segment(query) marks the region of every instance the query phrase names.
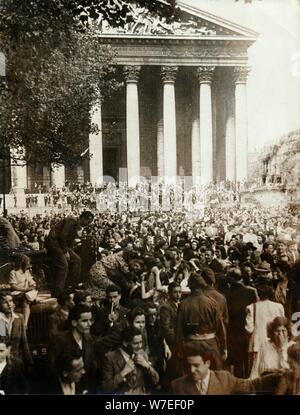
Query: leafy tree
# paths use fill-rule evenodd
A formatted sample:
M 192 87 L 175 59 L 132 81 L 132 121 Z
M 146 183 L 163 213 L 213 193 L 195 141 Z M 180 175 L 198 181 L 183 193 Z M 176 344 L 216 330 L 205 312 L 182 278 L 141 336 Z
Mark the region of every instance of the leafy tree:
M 81 153 L 86 147 L 86 136 L 96 127 L 91 124 L 88 116 L 91 105 L 99 99 L 99 91 L 108 95 L 120 85 L 114 81 L 113 51 L 107 46 L 100 46 L 94 33 L 95 24 L 104 18 L 111 26 L 117 27 L 133 21 L 132 0 L 2 0 L 0 4 L 0 50 L 6 55 L 6 78 L 2 85 L 0 93 L 0 140 L 4 149 L 10 147 L 16 149 L 15 158 L 25 159 L 29 163 L 65 163 L 71 165 L 79 162 Z M 148 8 L 150 12 L 164 17 L 169 21 L 180 16 L 175 0 L 135 0 L 136 4 Z M 25 154 L 20 150 L 23 146 L 26 150 Z

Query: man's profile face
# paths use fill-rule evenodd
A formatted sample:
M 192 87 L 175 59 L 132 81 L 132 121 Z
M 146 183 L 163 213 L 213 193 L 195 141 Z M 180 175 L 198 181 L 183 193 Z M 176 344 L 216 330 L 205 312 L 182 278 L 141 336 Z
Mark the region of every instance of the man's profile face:
M 72 362 L 72 367 L 71 371 L 67 373 L 67 375 L 66 380 L 71 383 L 73 382 L 78 383 L 79 383 L 80 380 L 85 373 L 84 364 L 82 357 L 78 358 L 80 359 L 74 359 Z
M 10 351 L 10 347 L 5 344 L 0 342 L 0 363 L 3 363 L 9 357 Z
M 210 361 L 209 360 L 205 362 L 203 360 L 201 356 L 189 356 L 186 358 L 187 364 L 187 368 L 188 372 L 191 377 L 195 382 L 199 381 L 203 379 L 207 376 L 209 369 L 210 365 Z

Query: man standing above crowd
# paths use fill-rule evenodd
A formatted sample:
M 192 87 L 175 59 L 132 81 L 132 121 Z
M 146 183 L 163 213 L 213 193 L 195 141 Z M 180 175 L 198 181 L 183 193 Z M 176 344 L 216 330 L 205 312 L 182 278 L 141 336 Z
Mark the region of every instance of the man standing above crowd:
M 78 219 L 70 216 L 65 218 L 52 227 L 50 232 L 45 242 L 45 246 L 52 263 L 53 269 L 53 285 L 52 292 L 53 296 L 57 296 L 63 293 L 66 283 L 70 285 L 76 286 L 79 282 L 81 270 L 81 259 L 72 249 L 74 241 L 78 235 L 82 228 L 89 226 L 92 222 L 94 217 L 92 213 L 88 211 L 83 211 Z

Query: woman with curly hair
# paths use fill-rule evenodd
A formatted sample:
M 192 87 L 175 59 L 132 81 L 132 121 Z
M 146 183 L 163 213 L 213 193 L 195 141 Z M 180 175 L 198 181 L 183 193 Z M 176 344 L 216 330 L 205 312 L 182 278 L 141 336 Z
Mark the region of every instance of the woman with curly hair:
M 254 379 L 255 378 L 262 375 L 266 372 L 283 369 L 288 369 L 289 367 L 287 350 L 292 345 L 296 343 L 290 339 L 292 338 L 290 321 L 284 317 L 277 317 L 269 323 L 267 329 L 269 339 L 262 344 L 257 354 L 251 371 L 250 378 Z

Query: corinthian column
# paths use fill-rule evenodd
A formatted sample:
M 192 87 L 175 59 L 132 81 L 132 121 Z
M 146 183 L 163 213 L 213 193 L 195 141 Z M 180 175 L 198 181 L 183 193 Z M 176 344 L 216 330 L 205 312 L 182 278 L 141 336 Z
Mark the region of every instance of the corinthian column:
M 247 78 L 249 71 L 249 67 L 234 67 L 235 83 L 235 112 L 236 146 L 236 180 L 240 182 L 247 179 L 248 173 L 248 136 L 247 113 L 247 103 L 246 86 Z
M 236 146 L 235 123 L 235 107 L 234 100 L 235 102 L 234 95 L 234 84 L 230 84 L 228 87 L 226 99 L 226 114 L 225 137 L 225 146 L 226 168 L 226 180 L 232 182 L 236 182 Z
M 212 119 L 212 110 L 211 87 L 211 83 L 213 78 L 215 67 L 203 66 L 198 68 L 198 78 L 200 86 L 200 90 L 199 94 L 200 98 L 200 150 L 201 180 L 202 184 L 207 184 L 213 181 L 213 142 Z
M 140 70 L 140 66 L 124 66 L 124 73 L 126 81 L 126 118 L 127 140 L 127 160 L 128 182 L 129 186 L 134 186 L 139 181 L 140 173 L 140 139 L 139 116 L 138 86 L 138 79 Z
M 170 180 L 172 177 L 175 181 L 177 174 L 177 156 L 176 133 L 176 116 L 175 93 L 175 81 L 178 69 L 178 67 L 167 67 L 165 66 L 161 68 L 161 75 L 163 82 L 163 125 L 164 143 L 163 147 L 164 155 L 164 177 Z
M 200 132 L 199 127 L 200 129 L 199 120 L 199 89 L 196 84 L 194 89 L 193 87 L 192 108 L 193 113 L 192 116 L 192 129 L 191 133 L 192 137 L 191 136 L 192 154 L 192 171 L 193 185 L 201 184 L 200 180 L 201 176 L 200 151 Z
M 164 133 L 163 112 L 162 103 L 163 99 L 162 94 L 162 90 L 161 86 L 159 86 L 157 100 L 158 111 L 157 132 L 157 173 L 158 177 L 162 177 L 164 174 Z
M 90 158 L 89 162 L 90 174 L 90 181 L 93 185 L 97 184 L 100 185 L 103 181 L 103 154 L 102 131 L 102 110 L 101 105 L 102 103 L 100 99 L 99 102 L 92 108 L 91 113 L 91 122 L 97 127 L 98 131 L 94 133 L 90 133 L 89 138 L 89 150 Z

